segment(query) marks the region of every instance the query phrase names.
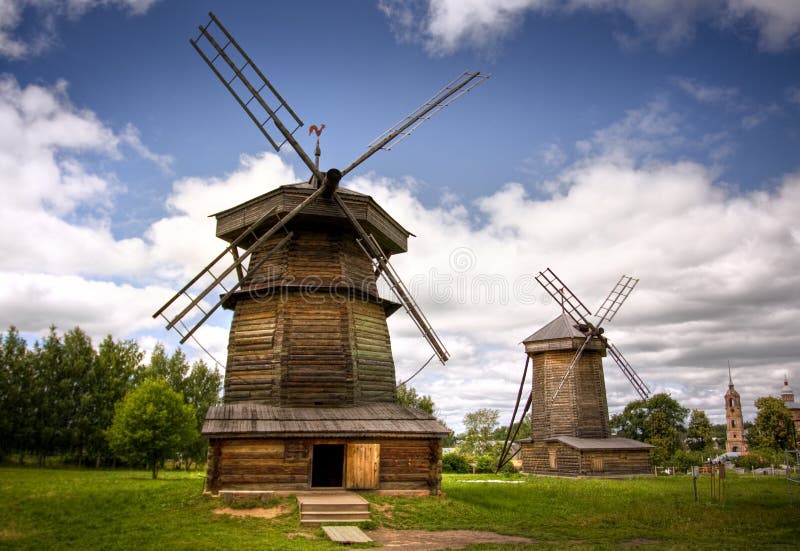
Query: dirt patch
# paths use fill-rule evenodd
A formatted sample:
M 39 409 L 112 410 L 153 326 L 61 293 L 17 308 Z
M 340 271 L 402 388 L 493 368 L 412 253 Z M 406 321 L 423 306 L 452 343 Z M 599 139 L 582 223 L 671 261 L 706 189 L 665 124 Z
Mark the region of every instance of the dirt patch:
M 503 535 L 491 532 L 461 530 L 439 531 L 411 530 L 391 530 L 382 528 L 364 532 L 372 539 L 387 548 L 414 551 L 431 551 L 445 549 L 462 549 L 470 545 L 487 543 L 508 544 L 530 544 L 535 542 L 528 538 Z
M 380 504 L 374 503 L 370 505 L 374 510 L 379 512 L 388 519 L 393 519 L 393 513 L 394 505 L 389 503 Z
M 248 517 L 272 519 L 292 511 L 292 505 L 282 503 L 270 508 L 258 508 L 238 509 L 226 507 L 213 510 L 215 514 L 223 514 L 236 517 Z
M 308 540 L 315 540 L 320 539 L 312 533 L 304 532 L 295 532 L 286 534 L 286 537 L 291 540 L 295 538 L 300 537 L 304 538 Z
M 643 538 L 638 538 L 634 539 L 621 542 L 619 545 L 624 548 L 632 548 L 641 546 L 646 545 L 651 545 L 660 543 L 660 541 Z

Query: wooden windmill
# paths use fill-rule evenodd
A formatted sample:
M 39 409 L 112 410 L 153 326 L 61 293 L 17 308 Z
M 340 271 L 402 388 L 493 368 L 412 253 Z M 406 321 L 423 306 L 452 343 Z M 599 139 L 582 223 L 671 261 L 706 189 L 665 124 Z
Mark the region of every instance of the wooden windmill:
M 501 466 L 510 459 L 509 444 L 516 436 L 512 431 L 527 379 L 528 366 L 532 364 L 532 388 L 522 412 L 521 420 L 531 408 L 532 438 L 521 446 L 523 469 L 530 473 L 569 475 L 600 475 L 649 473 L 649 445 L 625 438 L 611 438 L 602 359 L 608 352 L 643 400 L 649 396 L 650 390 L 617 348 L 605 338 L 603 324 L 613 319 L 639 280 L 623 274 L 593 317 L 597 320 L 592 323 L 590 311 L 549 268 L 535 276 L 536 280 L 561 306 L 562 312 L 558 317 L 524 340 L 527 358 L 507 438 L 499 464 Z
M 292 135 L 304 124 L 214 14 L 191 43 L 276 151 L 288 142 L 312 174 L 307 182 L 283 186 L 216 214 L 218 236 L 230 244 L 153 315 L 163 317 L 185 343 L 220 306 L 233 310 L 224 387 L 224 405 L 210 408 L 202 431 L 210 440 L 207 489 L 298 490 L 329 488 L 439 491 L 441 439 L 448 431 L 430 415 L 396 404 L 395 373 L 386 318 L 401 307 L 407 312 L 442 363 L 448 361 L 448 351 L 388 261 L 392 254 L 406 252 L 409 233 L 370 197 L 338 186 L 341 179 L 380 149 L 390 149 L 430 117 L 489 76 L 465 72 L 368 146 L 368 150 L 344 169 L 318 170 L 319 148 L 314 163 Z M 387 281 L 395 300 L 380 297 L 376 283 L 380 275 Z

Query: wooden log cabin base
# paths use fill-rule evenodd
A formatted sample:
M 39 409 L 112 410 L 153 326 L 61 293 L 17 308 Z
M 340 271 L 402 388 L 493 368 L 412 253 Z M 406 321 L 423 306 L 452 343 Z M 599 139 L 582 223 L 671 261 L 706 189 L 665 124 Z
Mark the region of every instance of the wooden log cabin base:
M 206 487 L 212 494 L 222 490 L 254 490 L 286 492 L 337 489 L 438 493 L 441 481 L 441 439 L 446 433 L 434 418 L 418 410 L 393 404 L 381 404 L 344 408 L 286 408 L 255 404 L 238 403 L 210 408 L 203 430 L 210 439 L 208 472 Z

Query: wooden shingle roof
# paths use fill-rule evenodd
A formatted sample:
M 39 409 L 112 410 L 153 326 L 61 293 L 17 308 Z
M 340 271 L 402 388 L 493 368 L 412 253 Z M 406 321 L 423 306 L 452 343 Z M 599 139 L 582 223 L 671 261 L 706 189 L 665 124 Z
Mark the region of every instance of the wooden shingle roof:
M 587 451 L 593 451 L 641 450 L 653 448 L 653 445 L 631 439 L 618 437 L 606 438 L 583 438 L 567 436 L 558 436 L 545 440 L 550 443 L 559 442 L 578 450 Z
M 587 335 L 579 330 L 574 321 L 570 316 L 563 312 L 559 316 L 537 331 L 522 341 L 527 353 L 536 353 L 550 351 L 577 350 L 583 343 Z M 605 346 L 598 338 L 593 338 L 587 346 L 588 350 L 599 351 L 604 357 L 605 353 Z
M 208 411 L 201 434 L 210 437 L 310 437 L 420 437 L 439 438 L 447 435 L 449 431 L 433 417 L 422 411 L 392 403 L 371 404 L 352 407 L 299 407 L 289 408 L 245 402 L 211 407 Z

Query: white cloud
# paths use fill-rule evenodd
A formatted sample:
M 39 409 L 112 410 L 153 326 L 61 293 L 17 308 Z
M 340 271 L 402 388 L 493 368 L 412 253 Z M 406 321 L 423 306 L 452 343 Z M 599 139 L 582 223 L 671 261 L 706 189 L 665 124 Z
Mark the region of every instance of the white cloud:
M 759 126 L 771 117 L 779 113 L 780 109 L 778 105 L 773 103 L 768 105 L 759 107 L 743 116 L 741 122 L 743 128 L 750 130 Z
M 641 278 L 640 285 L 607 332 L 655 391 L 669 391 L 684 405 L 703 408 L 717 421 L 722 414 L 721 401 L 727 384 L 726 361 L 732 360 L 737 386 L 744 396 L 746 415 L 754 415 L 754 398 L 776 392 L 783 372 L 800 378 L 800 365 L 793 354 L 794 328 L 800 320 L 800 300 L 793 291 L 800 283 L 800 174 L 787 175 L 773 192 L 731 193 L 716 179 L 715 171 L 697 163 L 647 160 L 656 149 L 636 145 L 642 136 L 674 136 L 681 133 L 665 105 L 631 111 L 624 120 L 594 135 L 590 156 L 561 171 L 562 190 L 546 198 L 532 198 L 521 184 L 511 183 L 469 205 L 452 204 L 426 208 L 406 185 L 376 178 L 353 179 L 343 184 L 370 194 L 419 238 L 411 240 L 409 253 L 393 260 L 453 355 L 447 367 L 429 367 L 411 383 L 432 396 L 451 426 L 458 427 L 465 412 L 480 407 L 497 407 L 509 415 L 524 361 L 521 340 L 557 315 L 557 308 L 531 277 L 550 265 L 591 308 L 596 308 L 622 272 Z M 409 376 L 429 357 L 424 345 L 401 313 L 390 319 L 399 380 Z M 609 359 L 605 364 L 610 406 L 618 411 L 636 394 Z
M 734 87 L 725 87 L 709 85 L 694 79 L 682 77 L 674 79 L 678 87 L 691 97 L 700 102 L 710 104 L 728 102 L 734 99 L 738 94 L 738 90 Z
M 0 56 L 16 59 L 37 55 L 51 47 L 57 40 L 56 24 L 57 20 L 65 17 L 75 19 L 87 12 L 98 7 L 113 6 L 124 10 L 133 15 L 143 15 L 157 0 L 0 0 Z M 15 35 L 27 15 L 32 28 L 25 37 Z
M 173 157 L 169 155 L 159 154 L 155 153 L 151 150 L 142 142 L 140 132 L 136 127 L 129 123 L 125 127 L 120 135 L 120 141 L 126 144 L 137 153 L 140 157 L 153 163 L 157 166 L 166 174 L 172 174 L 172 165 L 174 161 Z
M 523 185 L 511 182 L 467 205 L 450 193 L 442 204 L 429 207 L 420 201 L 413 180 L 391 181 L 372 175 L 349 179 L 342 184 L 370 194 L 415 235 L 408 253 L 392 259 L 453 355 L 447 367 L 429 367 L 412 382 L 422 392 L 431 394 L 449 423 L 457 429 L 465 412 L 478 407 L 498 407 L 508 416 L 525 357 L 518 342 L 555 316 L 558 310 L 531 277 L 550 265 L 590 307 L 596 307 L 622 272 L 643 280 L 607 332 L 655 391 L 669 389 L 684 405 L 706 409 L 717 420 L 726 383 L 725 365 L 730 358 L 750 416 L 755 397 L 775 392 L 784 371 L 799 379 L 794 329 L 800 321 L 800 224 L 800 174 L 787 175 L 772 191 L 741 194 L 727 191 L 712 169 L 696 162 L 662 161 L 663 146 L 682 138 L 681 122 L 663 100 L 655 100 L 586 140 L 578 161 L 561 169 L 555 178 L 560 184 L 552 194 L 532 197 Z M 168 216 L 154 222 L 141 237 L 117 240 L 102 212 L 119 200 L 108 181 L 81 164 L 80 153 L 90 151 L 114 157 L 122 139 L 92 114 L 69 105 L 64 85 L 22 88 L 7 78 L 0 82 L 0 178 L 5 197 L 0 214 L 2 257 L 0 261 L 0 324 L 38 333 L 54 322 L 65 329 L 78 323 L 93 334 L 137 335 L 147 342 L 167 336 L 150 317 L 153 310 L 222 248 L 207 215 L 297 179 L 291 167 L 273 153 L 243 158 L 235 171 L 217 178 L 184 178 L 175 182 L 167 198 Z M 389 318 L 399 379 L 409 377 L 429 356 L 412 323 L 400 313 Z M 224 363 L 227 320 L 223 315 L 201 329 L 197 339 Z M 636 395 L 611 363 L 606 367 L 610 406 L 618 410 Z M 77 216 L 87 210 L 97 213 L 92 219 Z
M 670 49 L 693 40 L 698 25 L 709 24 L 722 29 L 741 26 L 747 29 L 753 28 L 757 31 L 759 48 L 766 51 L 780 51 L 796 46 L 800 38 L 800 4 L 794 0 L 659 0 L 644 2 L 637 0 L 571 0 L 561 3 L 547 0 L 380 0 L 379 7 L 389 19 L 393 30 L 400 40 L 421 42 L 432 55 L 448 55 L 464 47 L 483 49 L 490 47 L 518 30 L 527 14 L 544 17 L 554 14 L 571 14 L 587 11 L 624 15 L 634 24 L 637 35 L 618 28 L 614 33 L 624 48 L 632 47 L 643 41 L 652 42 L 661 50 Z

